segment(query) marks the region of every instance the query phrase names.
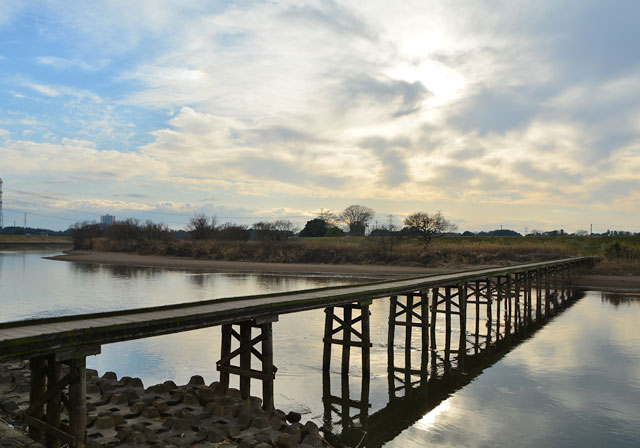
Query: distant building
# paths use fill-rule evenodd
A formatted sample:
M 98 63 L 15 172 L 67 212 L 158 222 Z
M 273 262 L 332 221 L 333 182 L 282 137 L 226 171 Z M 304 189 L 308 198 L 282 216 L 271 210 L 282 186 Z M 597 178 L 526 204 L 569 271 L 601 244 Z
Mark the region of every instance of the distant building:
M 106 214 L 108 215 L 105 215 L 101 216 L 100 221 L 101 225 L 103 226 L 107 226 L 112 225 L 116 223 L 116 219 L 115 216 Z

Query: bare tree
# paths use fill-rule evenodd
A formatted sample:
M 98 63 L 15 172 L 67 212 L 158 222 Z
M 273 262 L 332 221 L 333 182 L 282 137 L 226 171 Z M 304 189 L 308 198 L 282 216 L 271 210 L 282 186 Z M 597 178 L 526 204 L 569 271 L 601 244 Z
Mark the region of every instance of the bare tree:
M 204 240 L 212 238 L 214 234 L 216 228 L 217 220 L 215 216 L 211 218 L 210 222 L 206 215 L 202 214 L 195 214 L 189 221 L 187 228 L 191 235 L 192 239 L 197 240 Z
M 412 229 L 419 234 L 422 238 L 425 246 L 428 245 L 432 238 L 442 235 L 444 233 L 457 230 L 457 226 L 449 221 L 439 212 L 430 215 L 425 212 L 416 212 L 404 219 L 404 224 Z
M 340 215 L 339 219 L 348 226 L 350 235 L 364 235 L 367 225 L 375 215 L 375 211 L 368 207 L 360 205 L 349 205 Z
M 269 239 L 274 241 L 278 241 L 286 239 L 293 235 L 296 229 L 291 221 L 287 220 L 277 220 L 273 222 L 258 222 L 253 225 L 253 230 L 257 233 L 258 239 Z
M 323 221 L 329 226 L 334 226 L 336 225 L 336 221 L 338 221 L 338 217 L 330 210 L 326 210 L 322 208 L 321 209 L 319 213 L 318 212 L 317 218 Z

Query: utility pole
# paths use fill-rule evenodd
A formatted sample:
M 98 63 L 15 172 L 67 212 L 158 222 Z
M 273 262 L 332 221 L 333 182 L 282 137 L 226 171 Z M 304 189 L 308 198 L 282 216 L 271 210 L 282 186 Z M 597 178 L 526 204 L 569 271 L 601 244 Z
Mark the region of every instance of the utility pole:
M 24 225 L 23 227 L 26 231 L 27 221 L 27 214 L 25 211 L 24 216 Z
M 2 188 L 3 182 L 1 178 L 0 179 L 0 230 L 3 229 L 4 224 L 3 222 L 2 199 Z

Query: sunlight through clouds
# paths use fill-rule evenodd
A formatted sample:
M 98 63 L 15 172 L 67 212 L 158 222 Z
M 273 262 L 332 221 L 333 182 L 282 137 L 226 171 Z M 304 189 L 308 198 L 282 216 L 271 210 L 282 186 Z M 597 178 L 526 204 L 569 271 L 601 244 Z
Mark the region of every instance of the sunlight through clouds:
M 594 221 L 638 222 L 637 177 L 640 134 L 640 95 L 635 87 L 640 77 L 635 48 L 623 46 L 622 34 L 640 38 L 640 34 L 625 18 L 640 11 L 632 2 L 606 7 L 601 3 L 499 2 L 490 6 L 471 1 L 386 3 L 312 0 L 299 2 L 98 2 L 79 6 L 74 2 L 0 3 L 0 174 L 5 182 L 5 199 L 10 202 L 13 189 L 60 196 L 107 205 L 125 190 L 144 191 L 150 208 L 165 200 L 198 208 L 194 195 L 207 190 L 221 207 L 240 204 L 244 209 L 300 210 L 300 203 L 308 204 L 308 212 L 322 208 L 341 209 L 352 203 L 370 204 L 381 215 L 425 209 L 438 210 L 473 227 L 524 222 L 553 226 L 543 212 L 561 203 L 575 209 L 557 218 L 568 231 Z M 491 216 L 474 212 L 482 203 L 491 208 Z M 75 183 L 44 184 L 51 180 L 83 179 Z M 85 188 L 93 174 L 97 188 Z

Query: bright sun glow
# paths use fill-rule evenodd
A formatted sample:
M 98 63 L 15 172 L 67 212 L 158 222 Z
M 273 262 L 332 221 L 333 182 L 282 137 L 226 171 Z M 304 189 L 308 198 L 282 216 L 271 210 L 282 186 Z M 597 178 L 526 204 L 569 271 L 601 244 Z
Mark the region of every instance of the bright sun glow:
M 419 64 L 413 65 L 402 65 L 392 68 L 387 74 L 394 78 L 404 79 L 409 82 L 420 81 L 434 96 L 428 100 L 431 106 L 440 106 L 453 101 L 461 97 L 464 92 L 466 84 L 465 78 L 457 72 L 435 61 L 424 61 Z

